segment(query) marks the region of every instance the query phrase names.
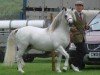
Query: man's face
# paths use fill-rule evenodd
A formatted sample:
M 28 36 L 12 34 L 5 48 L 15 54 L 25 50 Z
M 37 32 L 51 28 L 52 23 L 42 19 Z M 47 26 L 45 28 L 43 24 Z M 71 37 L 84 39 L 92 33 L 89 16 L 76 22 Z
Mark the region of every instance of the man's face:
M 76 5 L 75 4 L 75 9 L 79 12 L 81 12 L 84 8 L 84 6 L 80 4 Z

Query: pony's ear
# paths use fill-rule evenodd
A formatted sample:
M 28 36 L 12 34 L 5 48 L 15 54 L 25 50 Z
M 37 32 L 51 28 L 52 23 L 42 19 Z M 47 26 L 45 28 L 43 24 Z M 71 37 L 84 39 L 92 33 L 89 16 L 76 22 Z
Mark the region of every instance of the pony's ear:
M 67 11 L 66 7 L 63 7 L 62 10 Z
M 65 14 L 67 10 L 64 6 L 62 9 L 62 14 Z

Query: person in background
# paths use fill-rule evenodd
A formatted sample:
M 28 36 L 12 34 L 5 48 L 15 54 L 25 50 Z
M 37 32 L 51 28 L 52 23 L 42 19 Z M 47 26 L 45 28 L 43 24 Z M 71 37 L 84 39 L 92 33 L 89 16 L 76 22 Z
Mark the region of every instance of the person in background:
M 82 11 L 84 8 L 84 3 L 81 1 L 77 1 L 75 4 L 75 12 L 74 13 L 76 17 L 76 21 L 74 21 L 73 25 L 74 23 L 73 28 L 72 26 L 70 32 L 71 30 L 71 42 L 73 42 L 75 44 L 76 48 L 76 50 L 75 59 L 71 61 L 71 68 L 75 71 L 80 72 L 80 68 L 81 70 L 83 65 L 84 66 L 83 58 L 84 58 L 85 53 L 84 42 L 84 38 L 85 30 L 89 28 L 88 27 L 86 21 L 86 16 Z

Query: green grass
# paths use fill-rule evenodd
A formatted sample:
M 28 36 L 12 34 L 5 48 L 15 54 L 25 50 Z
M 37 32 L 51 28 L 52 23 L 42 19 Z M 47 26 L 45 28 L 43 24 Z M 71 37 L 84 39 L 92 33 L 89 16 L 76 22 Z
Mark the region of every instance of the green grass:
M 19 17 L 19 12 L 21 11 L 22 7 L 22 1 L 24 0 L 0 0 L 0 19 L 18 19 Z
M 46 59 L 48 58 L 44 59 L 46 58 L 42 59 L 40 58 L 36 58 L 33 63 L 27 63 L 24 69 L 25 70 L 25 74 L 23 75 L 100 75 L 100 65 L 99 67 L 97 66 L 88 66 L 83 70 L 81 70 L 83 71 L 79 73 L 72 71 L 74 70 L 68 69 L 68 71 L 66 72 L 58 73 L 51 71 L 51 59 Z M 17 66 L 15 65 L 11 68 L 7 67 L 4 67 L 1 63 L 0 65 L 0 75 L 20 75 L 17 71 Z

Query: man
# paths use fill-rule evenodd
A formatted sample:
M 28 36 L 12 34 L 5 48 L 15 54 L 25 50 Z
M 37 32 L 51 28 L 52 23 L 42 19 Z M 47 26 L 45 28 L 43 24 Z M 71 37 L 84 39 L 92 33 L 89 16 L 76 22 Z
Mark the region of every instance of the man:
M 82 11 L 84 8 L 84 3 L 82 1 L 78 1 L 75 3 L 75 7 L 76 11 L 74 13 L 76 17 L 76 21 L 74 21 L 74 25 L 71 29 L 72 36 L 71 34 L 72 38 L 71 41 L 75 44 L 76 48 L 76 53 L 75 58 L 76 59 L 72 60 L 71 65 L 72 69 L 75 71 L 79 72 L 79 69 L 83 68 L 82 67 L 83 64 L 84 66 L 83 59 L 85 54 L 84 41 L 84 37 L 85 29 L 87 29 L 86 22 L 86 16 Z

